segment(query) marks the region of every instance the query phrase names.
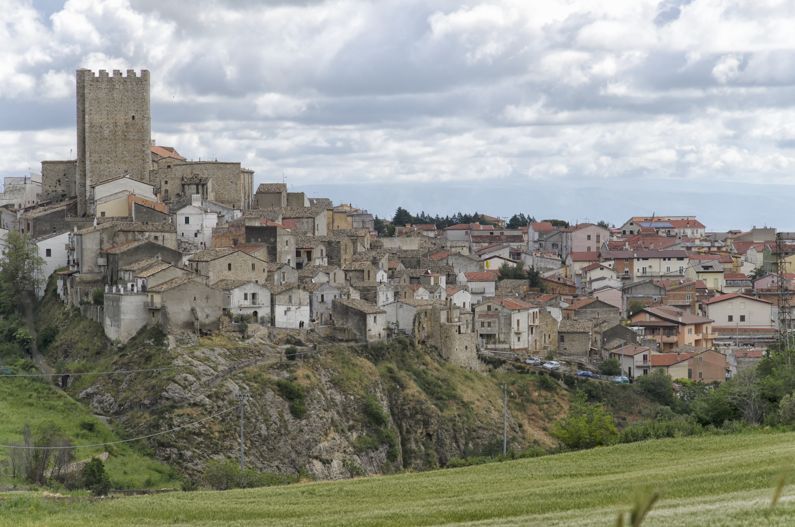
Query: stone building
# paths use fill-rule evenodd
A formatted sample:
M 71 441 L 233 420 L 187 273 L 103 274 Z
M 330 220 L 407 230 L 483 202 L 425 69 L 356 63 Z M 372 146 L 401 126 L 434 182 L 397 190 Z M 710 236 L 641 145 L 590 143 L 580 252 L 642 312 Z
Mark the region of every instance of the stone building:
M 200 251 L 192 255 L 188 260 L 190 268 L 199 275 L 207 278 L 210 285 L 218 281 L 227 279 L 236 280 L 244 280 L 262 284 L 266 283 L 268 273 L 267 262 L 234 248 L 221 248 Z
M 333 301 L 333 319 L 336 326 L 346 328 L 353 332 L 358 339 L 368 342 L 372 342 L 384 339 L 386 335 L 386 311 L 364 300 L 346 299 L 338 299 Z
M 150 314 L 148 321 L 150 325 L 160 324 L 167 333 L 212 331 L 218 328 L 224 305 L 224 294 L 222 290 L 207 286 L 203 281 L 190 276 L 186 276 L 173 279 L 150 288 L 147 292 L 148 297 L 145 305 Z
M 191 195 L 198 194 L 204 200 L 214 201 L 233 209 L 248 210 L 252 205 L 253 171 L 243 168 L 239 162 L 200 161 L 182 161 L 171 158 L 164 158 L 156 163 L 155 167 L 150 171 L 149 178 L 164 202 L 189 202 Z
M 254 207 L 257 209 L 283 208 L 287 206 L 287 186 L 283 183 L 264 183 L 259 185 L 254 197 Z
M 149 71 L 143 69 L 138 76 L 134 70 L 127 70 L 126 77 L 120 70 L 114 70 L 111 76 L 106 70 L 99 70 L 98 74 L 86 69 L 76 71 L 77 99 L 77 152 L 76 193 L 78 197 L 78 215 L 83 216 L 88 209 L 89 191 L 92 186 L 127 173 L 138 180 L 148 181 L 151 167 L 151 129 Z

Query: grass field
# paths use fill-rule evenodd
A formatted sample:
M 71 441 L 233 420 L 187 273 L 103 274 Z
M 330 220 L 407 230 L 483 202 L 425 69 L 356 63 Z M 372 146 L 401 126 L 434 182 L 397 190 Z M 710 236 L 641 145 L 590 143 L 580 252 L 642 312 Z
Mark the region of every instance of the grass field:
M 0 496 L 0 525 L 37 525 L 60 526 L 95 525 L 204 525 L 223 526 L 271 525 L 298 526 L 331 525 L 534 525 L 555 526 L 615 525 L 617 511 L 628 510 L 636 494 L 653 489 L 662 496 L 643 526 L 792 525 L 795 520 L 795 501 L 789 498 L 790 487 L 786 487 L 778 507 L 769 508 L 776 479 L 795 463 L 795 433 L 751 433 L 734 435 L 659 440 L 509 462 L 422 473 L 236 491 L 179 493 L 92 501 L 86 498 L 47 499 L 33 494 Z
M 21 443 L 21 429 L 26 423 L 35 429 L 38 425 L 48 422 L 58 425 L 77 446 L 118 441 L 119 437 L 105 424 L 93 416 L 80 404 L 61 391 L 44 382 L 21 378 L 0 378 L 0 444 Z M 126 488 L 168 487 L 179 488 L 179 482 L 175 480 L 173 470 L 164 464 L 141 455 L 122 443 L 105 449 L 111 454 L 106 466 L 113 485 Z M 103 452 L 101 448 L 86 449 L 82 448 L 76 451 L 77 458 L 81 460 Z M 0 448 L 0 463 L 8 453 Z

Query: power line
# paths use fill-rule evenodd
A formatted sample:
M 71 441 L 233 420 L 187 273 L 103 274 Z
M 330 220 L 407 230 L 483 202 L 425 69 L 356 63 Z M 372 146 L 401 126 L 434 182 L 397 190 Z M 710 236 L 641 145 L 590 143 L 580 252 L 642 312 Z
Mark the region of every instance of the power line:
M 25 378 L 48 377 L 73 376 L 104 375 L 126 375 L 136 373 L 154 372 L 178 369 L 184 369 L 186 366 L 170 366 L 168 367 L 141 369 L 117 370 L 109 371 L 87 372 L 70 372 L 48 373 L 36 373 L 14 374 L 0 374 L 0 378 L 11 378 L 20 377 Z
M 236 406 L 193 422 L 189 423 L 167 430 L 137 437 L 128 439 L 110 442 L 85 445 L 59 446 L 37 446 L 15 445 L 0 445 L 0 448 L 31 450 L 59 450 L 77 448 L 93 448 L 121 444 L 150 438 L 162 435 L 176 431 L 198 424 L 231 412 L 237 410 Z

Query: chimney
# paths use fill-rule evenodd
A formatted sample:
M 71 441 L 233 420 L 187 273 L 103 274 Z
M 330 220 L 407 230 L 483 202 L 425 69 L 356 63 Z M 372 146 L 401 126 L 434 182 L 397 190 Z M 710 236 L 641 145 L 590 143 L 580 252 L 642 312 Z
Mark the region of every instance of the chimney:
M 202 200 L 201 195 L 197 194 L 192 194 L 191 197 L 191 204 L 192 206 L 201 207 L 202 203 Z

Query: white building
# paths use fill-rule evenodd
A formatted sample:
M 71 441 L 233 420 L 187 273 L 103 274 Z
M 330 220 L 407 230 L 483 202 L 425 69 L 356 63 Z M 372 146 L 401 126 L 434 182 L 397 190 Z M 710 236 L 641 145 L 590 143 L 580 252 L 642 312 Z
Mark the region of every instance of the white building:
M 50 235 L 33 240 L 37 247 L 38 254 L 44 262 L 40 285 L 37 289 L 37 295 L 40 299 L 44 294 L 47 279 L 55 270 L 68 266 L 67 244 L 69 240 L 69 232 L 63 232 L 65 233 Z
M 28 177 L 4 177 L 3 191 L 0 195 L 0 206 L 8 205 L 17 210 L 33 206 L 39 203 L 39 197 L 42 191 L 41 176 L 36 175 Z
M 774 314 L 774 305 L 769 301 L 737 293 L 730 293 L 716 296 L 704 302 L 707 317 L 714 321 L 713 326 L 723 326 L 729 329 L 733 327 L 747 328 L 749 327 L 772 328 L 776 326 L 776 318 Z
M 472 295 L 468 290 L 462 287 L 452 286 L 448 286 L 446 289 L 446 296 L 452 303 L 454 305 L 465 311 L 471 311 L 472 307 Z
M 308 329 L 310 322 L 310 296 L 308 292 L 298 287 L 297 284 L 287 284 L 280 286 L 274 286 L 271 292 L 271 313 L 272 325 L 279 328 Z
M 266 324 L 270 322 L 271 296 L 270 290 L 264 285 L 244 280 L 221 280 L 212 285 L 213 287 L 224 291 L 224 303 L 223 308 L 225 312 L 233 316 L 240 315 L 251 317 L 254 322 Z
M 175 217 L 178 245 L 183 252 L 192 252 L 212 248 L 212 231 L 218 224 L 218 213 L 203 206 L 201 195 L 191 195 L 191 204 L 176 211 Z

